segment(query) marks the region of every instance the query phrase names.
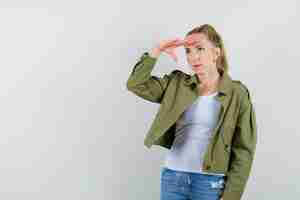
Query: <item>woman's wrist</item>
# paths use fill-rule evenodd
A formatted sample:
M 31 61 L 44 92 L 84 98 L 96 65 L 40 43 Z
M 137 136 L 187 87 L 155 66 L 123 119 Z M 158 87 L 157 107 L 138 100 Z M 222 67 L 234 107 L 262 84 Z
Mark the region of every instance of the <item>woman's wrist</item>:
M 152 48 L 149 52 L 149 56 L 153 57 L 154 58 L 158 58 L 160 56 L 161 52 L 161 50 L 157 47 Z

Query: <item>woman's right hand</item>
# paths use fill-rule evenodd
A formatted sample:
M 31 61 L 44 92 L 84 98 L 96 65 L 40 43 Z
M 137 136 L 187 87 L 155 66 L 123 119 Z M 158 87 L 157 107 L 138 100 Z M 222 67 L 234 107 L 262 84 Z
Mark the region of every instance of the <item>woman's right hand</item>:
M 171 56 L 175 61 L 176 62 L 178 62 L 178 58 L 175 52 L 175 48 L 176 48 L 183 45 L 186 41 L 179 38 L 174 38 L 176 39 L 164 40 L 162 41 L 156 46 L 150 50 L 150 56 L 157 58 L 161 53 L 162 52 L 164 52 Z

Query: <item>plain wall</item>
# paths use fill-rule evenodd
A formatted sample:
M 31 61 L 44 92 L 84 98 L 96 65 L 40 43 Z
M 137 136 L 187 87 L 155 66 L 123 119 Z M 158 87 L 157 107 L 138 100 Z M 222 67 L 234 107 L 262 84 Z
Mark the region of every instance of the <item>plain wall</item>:
M 299 40 L 300 30 L 298 25 L 300 20 L 299 7 L 297 0 L 275 1 L 157 1 L 123 1 L 119 0 L 101 1 L 71 1 L 63 0 L 29 1 L 0 1 L 0 8 L 0 120 L 0 199 L 10 200 L 15 199 L 47 200 L 58 199 L 104 199 L 108 200 L 125 199 L 148 200 L 159 199 L 160 188 L 160 172 L 167 150 L 156 146 L 149 149 L 142 143 L 160 105 L 143 100 L 127 90 L 126 82 L 135 64 L 143 53 L 149 50 L 161 40 L 176 37 L 182 37 L 194 27 L 207 23 L 213 25 L 223 38 L 229 61 L 230 73 L 233 79 L 242 81 L 248 86 L 256 112 L 258 129 L 258 144 L 252 171 L 243 198 L 247 200 L 256 199 L 297 199 L 300 195 L 299 185 L 300 167 L 298 152 L 300 137 L 299 118 Z M 178 49 L 179 65 L 165 54 L 161 55 L 153 71 L 153 75 L 161 76 L 176 68 L 191 73 L 183 49 Z

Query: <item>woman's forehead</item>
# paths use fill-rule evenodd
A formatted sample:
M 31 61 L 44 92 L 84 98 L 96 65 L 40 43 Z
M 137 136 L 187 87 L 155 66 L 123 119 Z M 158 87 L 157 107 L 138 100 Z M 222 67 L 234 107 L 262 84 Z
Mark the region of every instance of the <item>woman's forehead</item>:
M 185 42 L 186 40 L 185 46 L 192 46 L 198 44 L 205 45 L 207 41 L 207 39 L 205 35 L 200 33 L 195 33 L 190 35 L 189 35 L 185 37 Z

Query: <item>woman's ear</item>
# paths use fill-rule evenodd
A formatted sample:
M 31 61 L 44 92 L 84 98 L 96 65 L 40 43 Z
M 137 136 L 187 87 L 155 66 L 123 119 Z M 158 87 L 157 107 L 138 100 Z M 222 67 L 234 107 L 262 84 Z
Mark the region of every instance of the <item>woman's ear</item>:
M 221 51 L 219 47 L 215 47 L 214 50 L 214 52 L 215 56 L 214 54 L 215 58 L 214 57 L 215 61 L 217 60 L 221 53 Z
M 221 49 L 218 47 L 215 48 L 216 56 L 217 57 L 219 57 L 221 53 Z

